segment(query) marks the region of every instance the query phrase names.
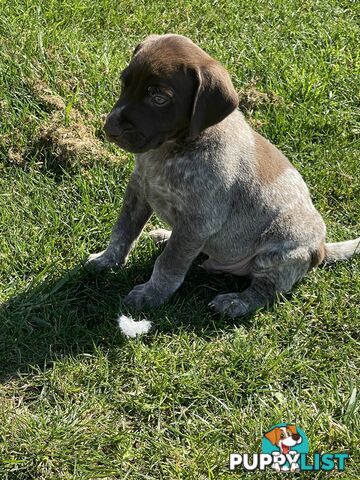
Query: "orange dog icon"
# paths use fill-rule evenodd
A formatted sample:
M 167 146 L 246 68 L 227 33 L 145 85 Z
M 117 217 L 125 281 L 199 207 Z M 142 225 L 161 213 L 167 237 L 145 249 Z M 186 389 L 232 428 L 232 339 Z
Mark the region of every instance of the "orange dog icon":
M 289 454 L 296 454 L 296 452 L 290 449 L 303 441 L 297 430 L 295 424 L 287 424 L 286 426 L 280 427 L 275 427 L 264 435 L 271 443 L 279 448 L 279 452 L 284 455 Z M 273 462 L 273 468 L 277 471 L 288 471 L 289 467 L 285 465 L 281 466 L 278 462 Z M 299 468 L 297 463 L 292 463 L 290 469 L 291 473 L 295 471 Z M 272 455 L 279 456 L 275 451 Z

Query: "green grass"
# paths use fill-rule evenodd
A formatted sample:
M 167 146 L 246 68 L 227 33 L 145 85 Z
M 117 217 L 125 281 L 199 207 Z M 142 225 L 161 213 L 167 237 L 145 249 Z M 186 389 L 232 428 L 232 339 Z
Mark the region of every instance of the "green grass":
M 0 1 L 0 311 L 2 333 L 0 339 L 0 478 L 5 480 L 112 479 L 191 479 L 272 478 L 276 475 L 232 473 L 227 469 L 229 452 L 258 452 L 263 433 L 275 423 L 296 420 L 309 437 L 311 452 L 351 451 L 352 458 L 342 478 L 359 479 L 359 339 L 360 259 L 312 271 L 290 297 L 247 318 L 233 321 L 212 316 L 206 306 L 215 293 L 241 288 L 243 282 L 233 277 L 205 275 L 196 261 L 185 282 L 168 304 L 147 314 L 156 325 L 148 336 L 128 341 L 118 331 L 115 320 L 121 308 L 121 299 L 135 284 L 148 279 L 157 251 L 143 235 L 126 269 L 91 277 L 79 265 L 89 254 L 105 247 L 133 164 L 132 156 L 103 143 L 102 120 L 117 96 L 119 73 L 129 60 L 134 46 L 149 33 L 175 32 L 189 36 L 226 66 L 246 105 L 246 114 L 257 129 L 284 151 L 306 179 L 315 203 L 328 224 L 328 239 L 341 240 L 358 236 L 360 220 L 359 161 L 360 107 L 359 3 L 348 0 L 212 2 L 208 0 L 180 1 L 18 1 Z M 60 145 L 56 131 L 75 135 L 80 127 L 95 144 L 86 149 L 76 144 L 73 150 Z M 332 478 L 337 474 L 302 474 L 303 478 Z M 49 95 L 64 102 L 54 107 Z

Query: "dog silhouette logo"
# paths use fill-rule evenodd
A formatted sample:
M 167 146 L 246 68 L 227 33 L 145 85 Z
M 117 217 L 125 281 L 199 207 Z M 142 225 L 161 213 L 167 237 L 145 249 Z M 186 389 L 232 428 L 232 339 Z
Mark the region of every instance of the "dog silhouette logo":
M 268 432 L 266 432 L 262 440 L 262 453 L 273 455 L 273 460 L 272 467 L 275 471 L 282 472 L 294 472 L 299 471 L 299 465 L 297 461 L 300 454 L 308 454 L 309 450 L 309 443 L 305 432 L 299 427 L 294 424 L 282 423 L 273 426 Z

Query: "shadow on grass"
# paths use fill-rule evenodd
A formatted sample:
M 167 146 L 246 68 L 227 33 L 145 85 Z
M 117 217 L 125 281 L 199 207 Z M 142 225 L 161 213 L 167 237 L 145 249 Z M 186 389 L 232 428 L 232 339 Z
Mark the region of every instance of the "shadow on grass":
M 135 259 L 127 268 L 95 275 L 90 273 L 80 264 L 59 278 L 55 271 L 47 273 L 49 280 L 38 282 L 34 281 L 27 289 L 0 306 L 0 317 L 2 325 L 2 334 L 0 342 L 0 380 L 4 380 L 18 374 L 30 371 L 32 367 L 46 368 L 54 361 L 65 356 L 75 356 L 82 353 L 90 354 L 99 346 L 109 350 L 120 347 L 128 340 L 120 333 L 115 320 L 120 313 L 132 314 L 120 304 L 122 299 L 136 284 L 144 282 L 150 277 L 154 261 L 159 252 L 157 252 L 145 263 Z M 243 290 L 248 284 L 248 280 L 230 275 L 209 275 L 199 266 L 204 258 L 200 256 L 195 262 L 178 292 L 162 307 L 139 314 L 133 314 L 134 319 L 146 317 L 154 323 L 151 333 L 140 340 L 146 342 L 151 342 L 156 332 L 175 332 L 181 329 L 209 338 L 217 334 L 219 330 L 239 324 L 247 325 L 251 317 L 233 320 L 212 314 L 207 305 L 210 300 L 218 293 Z

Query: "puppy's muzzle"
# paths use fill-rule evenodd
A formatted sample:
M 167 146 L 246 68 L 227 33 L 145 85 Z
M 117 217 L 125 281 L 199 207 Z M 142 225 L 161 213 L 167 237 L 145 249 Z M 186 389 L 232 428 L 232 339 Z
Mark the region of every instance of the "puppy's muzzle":
M 135 127 L 127 120 L 123 118 L 122 111 L 124 107 L 114 109 L 107 117 L 104 125 L 104 129 L 107 140 L 128 151 L 135 152 L 144 145 L 145 139 L 143 135 L 135 129 Z
M 104 129 L 106 134 L 110 139 L 120 137 L 127 133 L 131 132 L 135 130 L 133 125 L 123 117 L 123 111 L 125 107 L 122 107 L 113 109 L 107 117 L 104 125 Z

